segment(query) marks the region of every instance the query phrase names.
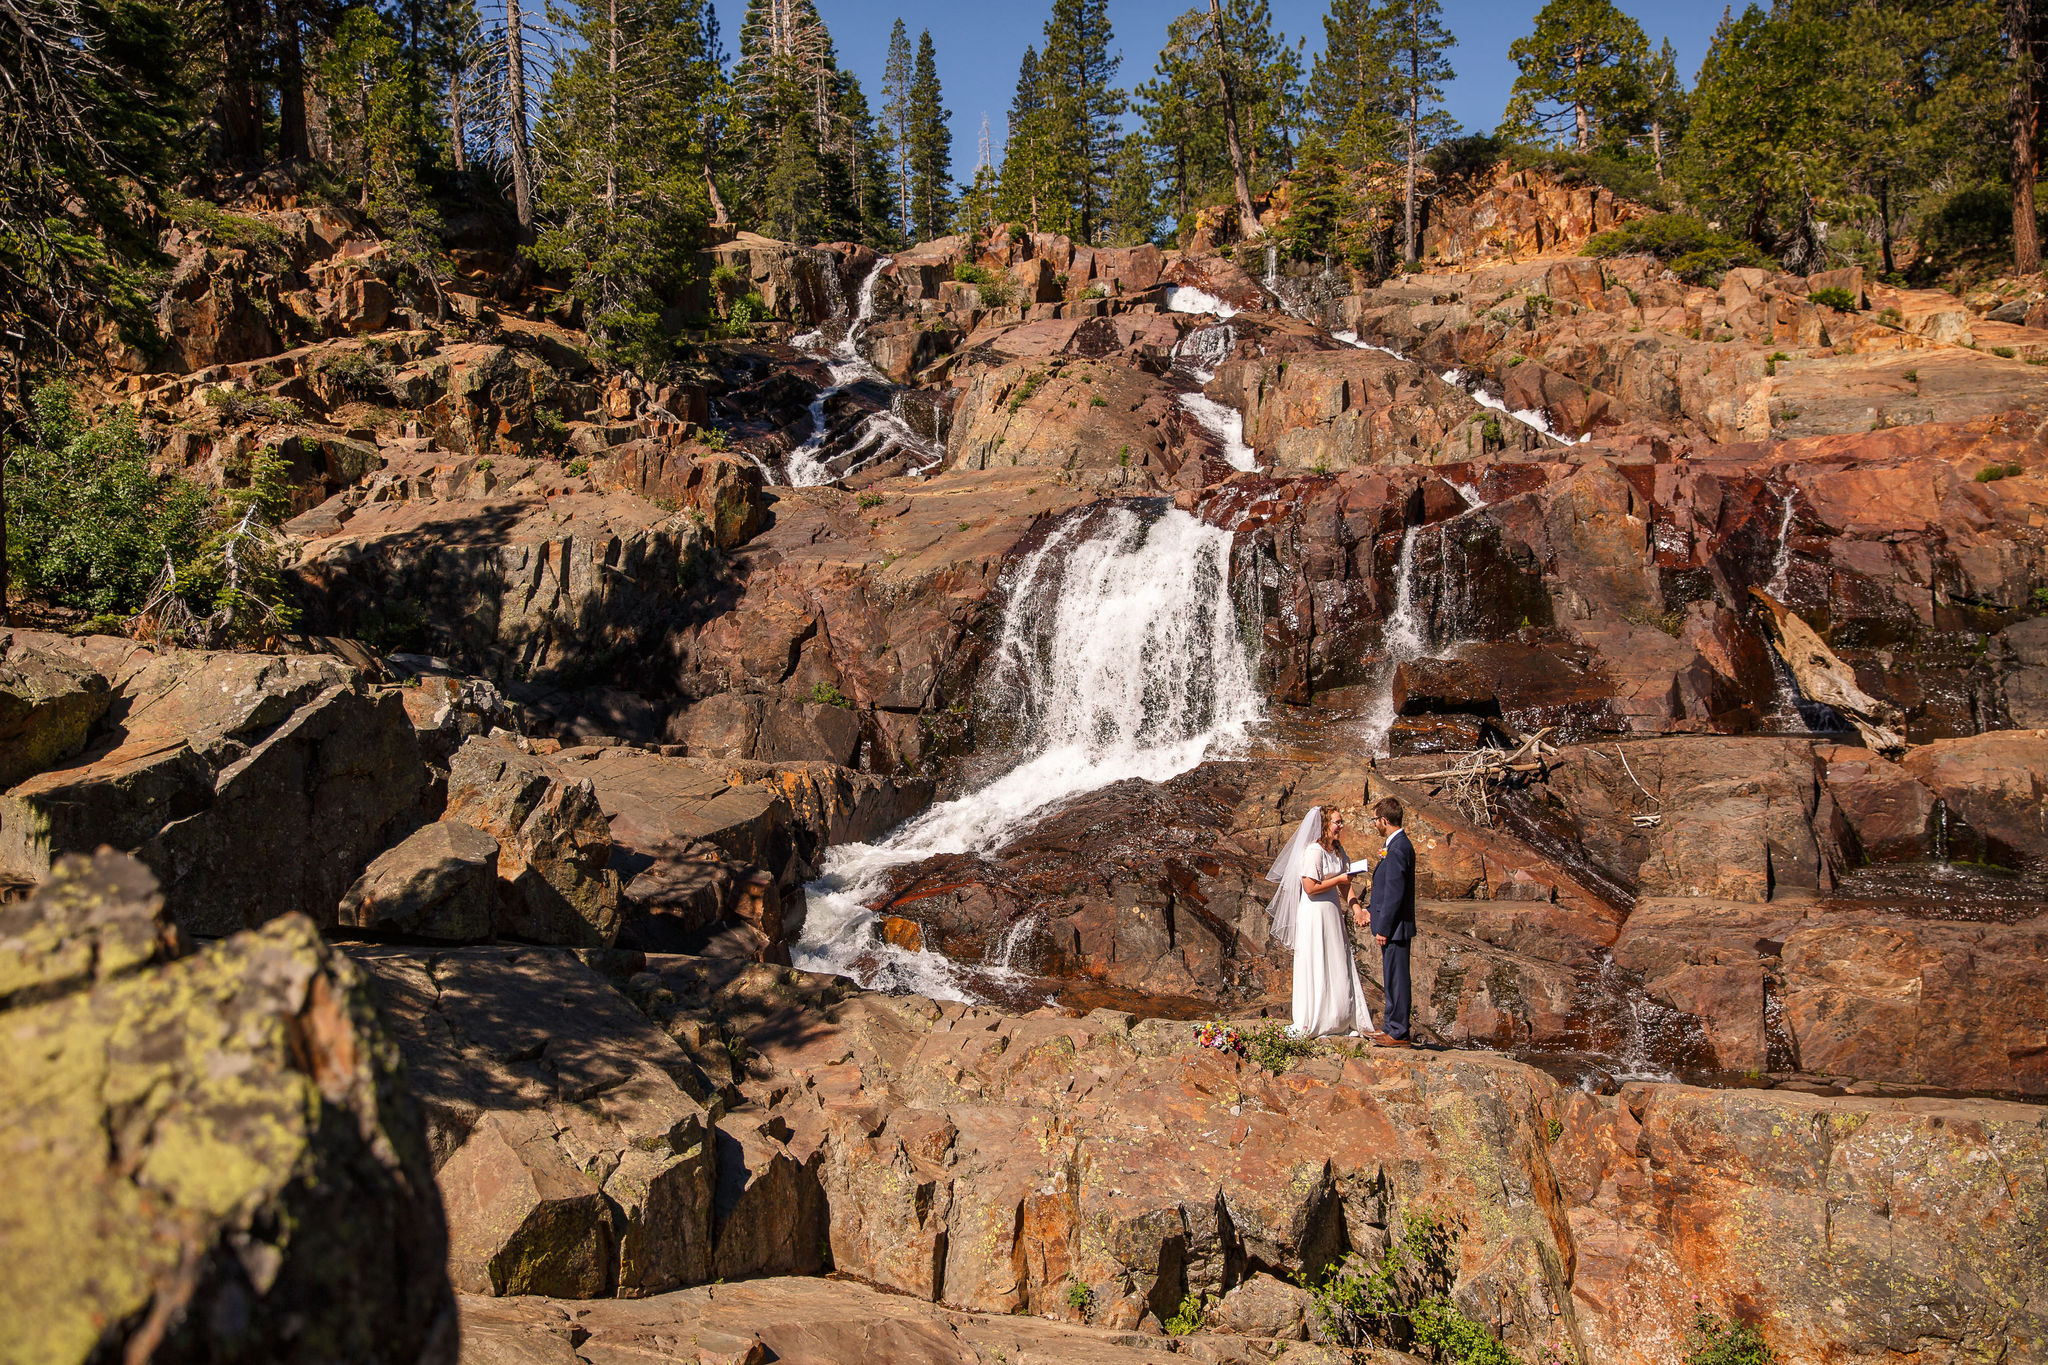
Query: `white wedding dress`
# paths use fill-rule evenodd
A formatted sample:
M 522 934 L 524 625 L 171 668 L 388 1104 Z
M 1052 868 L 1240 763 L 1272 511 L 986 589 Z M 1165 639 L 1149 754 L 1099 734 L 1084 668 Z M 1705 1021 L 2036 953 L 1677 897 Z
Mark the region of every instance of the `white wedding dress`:
M 1293 1032 L 1302 1038 L 1373 1032 L 1369 1007 L 1346 929 L 1342 889 L 1334 888 L 1314 896 L 1302 891 L 1295 910 L 1292 1009 Z M 1315 842 L 1301 850 L 1297 877 L 1319 880 L 1342 873 L 1347 863 Z

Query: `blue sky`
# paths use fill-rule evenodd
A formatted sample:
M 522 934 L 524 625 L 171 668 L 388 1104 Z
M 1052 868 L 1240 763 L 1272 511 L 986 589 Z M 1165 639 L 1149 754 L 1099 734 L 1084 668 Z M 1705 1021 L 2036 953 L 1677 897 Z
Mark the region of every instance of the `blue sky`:
M 955 174 L 964 180 L 972 175 L 983 112 L 987 114 L 996 156 L 1000 158 L 1006 116 L 1023 47 L 1039 44 L 1051 1 L 992 3 L 987 0 L 814 0 L 833 35 L 843 64 L 856 72 L 879 114 L 879 84 L 889 32 L 896 17 L 904 19 L 914 43 L 921 28 L 931 30 L 948 108 L 953 112 Z M 1528 32 L 1541 0 L 1441 0 L 1445 20 L 1459 41 L 1451 56 L 1459 78 L 1447 89 L 1448 110 L 1471 131 L 1490 129 L 1500 116 L 1516 71 L 1506 52 L 1510 42 Z M 1644 27 L 1653 48 L 1665 36 L 1672 40 L 1689 87 L 1723 11 L 1719 0 L 1616 0 Z M 1148 78 L 1169 22 L 1192 6 L 1195 0 L 1109 0 L 1110 18 L 1124 59 L 1119 78 L 1127 89 Z M 1269 0 L 1275 21 L 1292 39 L 1307 36 L 1309 57 L 1321 48 L 1326 0 Z M 735 48 L 745 0 L 715 0 L 728 50 Z

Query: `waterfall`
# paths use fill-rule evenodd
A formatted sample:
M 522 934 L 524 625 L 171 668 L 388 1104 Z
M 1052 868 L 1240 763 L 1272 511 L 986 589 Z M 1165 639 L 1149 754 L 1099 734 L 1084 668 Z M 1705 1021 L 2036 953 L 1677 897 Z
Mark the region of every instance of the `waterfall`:
M 940 854 L 992 852 L 1060 801 L 1130 778 L 1162 782 L 1240 744 L 1264 710 L 1252 649 L 1240 624 L 1229 581 L 1231 534 L 1175 509 L 1152 517 L 1124 504 L 1092 508 L 1062 524 L 1007 574 L 1008 603 L 989 667 L 988 700 L 1013 712 L 1021 740 L 1021 760 L 992 782 L 910 820 L 876 845 L 844 844 L 828 851 L 823 875 L 808 887 L 805 927 L 793 959 L 803 969 L 850 975 L 875 989 L 906 989 L 942 998 L 971 999 L 1009 972 L 1007 949 L 990 966 L 973 966 L 880 943 L 868 904 L 885 894 L 891 868 Z
M 1191 416 L 1220 443 L 1226 462 L 1234 468 L 1251 473 L 1259 467 L 1256 452 L 1243 438 L 1243 413 L 1198 391 L 1182 393 L 1178 400 Z M 1205 385 L 1213 379 L 1217 368 L 1235 345 L 1234 329 L 1225 325 L 1196 328 L 1188 333 L 1174 348 L 1171 361 L 1194 382 Z
M 1394 604 L 1386 619 L 1383 635 L 1384 655 L 1381 680 L 1367 722 L 1373 755 L 1386 756 L 1390 749 L 1390 735 L 1398 714 L 1393 697 L 1394 680 L 1402 664 L 1426 655 L 1429 647 L 1427 624 L 1416 604 L 1414 590 L 1415 547 L 1420 527 L 1411 525 L 1404 530 L 1397 559 Z
M 856 382 L 889 385 L 888 378 L 861 355 L 857 344 L 873 319 L 876 288 L 893 257 L 881 257 L 861 282 L 854 312 L 841 336 L 827 348 L 823 328 L 794 338 L 793 345 L 828 364 L 831 383 L 819 391 L 810 405 L 811 433 L 803 445 L 790 452 L 784 465 L 791 486 L 811 486 L 829 483 L 900 450 L 909 449 L 920 458 L 920 474 L 943 462 L 944 452 L 922 438 L 892 410 L 872 413 L 833 451 L 827 449 L 831 439 L 828 402 Z M 832 291 L 839 312 L 844 313 L 843 296 L 835 285 Z M 842 469 L 832 469 L 831 460 L 840 460 Z

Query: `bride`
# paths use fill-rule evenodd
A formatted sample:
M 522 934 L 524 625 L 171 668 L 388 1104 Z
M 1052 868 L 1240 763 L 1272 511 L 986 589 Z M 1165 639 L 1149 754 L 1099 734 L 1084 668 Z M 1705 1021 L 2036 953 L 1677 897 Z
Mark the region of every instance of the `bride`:
M 1280 885 L 1269 904 L 1272 940 L 1293 950 L 1292 1032 L 1303 1038 L 1349 1033 L 1355 1036 L 1373 1033 L 1371 1017 L 1344 921 L 1344 891 L 1349 882 L 1347 857 L 1339 840 L 1345 826 L 1340 812 L 1311 808 L 1266 877 Z

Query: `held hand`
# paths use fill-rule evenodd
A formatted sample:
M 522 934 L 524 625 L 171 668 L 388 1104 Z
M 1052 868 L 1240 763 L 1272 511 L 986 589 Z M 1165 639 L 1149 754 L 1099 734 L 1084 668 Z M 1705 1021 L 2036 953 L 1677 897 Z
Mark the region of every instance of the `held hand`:
M 1375 935 L 1375 940 L 1380 946 L 1385 946 L 1389 941 L 1387 935 Z

